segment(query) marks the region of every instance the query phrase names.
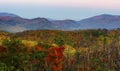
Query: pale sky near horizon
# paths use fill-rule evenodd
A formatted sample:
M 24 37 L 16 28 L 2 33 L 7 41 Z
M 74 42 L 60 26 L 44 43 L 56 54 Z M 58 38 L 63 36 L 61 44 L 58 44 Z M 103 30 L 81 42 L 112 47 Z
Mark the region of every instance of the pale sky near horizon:
M 14 13 L 23 17 L 28 18 L 43 17 L 55 19 L 71 19 L 78 20 L 93 16 L 103 14 L 109 14 L 116 15 L 120 15 L 120 0 L 0 0 L 0 12 L 5 12 Z

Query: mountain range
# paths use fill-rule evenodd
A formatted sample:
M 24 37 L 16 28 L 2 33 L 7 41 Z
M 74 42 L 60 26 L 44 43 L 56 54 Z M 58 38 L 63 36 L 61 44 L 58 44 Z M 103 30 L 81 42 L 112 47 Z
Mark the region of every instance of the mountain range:
M 81 21 L 69 20 L 71 19 L 61 20 L 50 20 L 46 18 L 40 18 L 40 17 L 32 19 L 23 18 L 17 15 L 9 13 L 0 13 L 0 30 L 11 32 L 21 32 L 27 30 L 77 30 L 92 29 L 108 29 L 108 30 L 112 29 L 116 29 L 120 28 L 120 16 L 114 15 L 104 14 L 88 18 L 80 20 Z

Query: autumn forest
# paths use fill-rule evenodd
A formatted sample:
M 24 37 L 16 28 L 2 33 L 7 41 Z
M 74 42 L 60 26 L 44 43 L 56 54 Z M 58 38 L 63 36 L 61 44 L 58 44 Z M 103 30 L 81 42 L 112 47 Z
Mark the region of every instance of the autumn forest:
M 119 29 L 117 30 L 108 30 L 105 29 L 101 30 L 83 30 L 77 31 L 79 30 L 73 31 L 69 31 L 49 30 L 43 30 L 27 31 L 16 33 L 10 33 L 2 31 L 0 31 L 0 71 L 119 71 L 120 69 L 120 33 Z

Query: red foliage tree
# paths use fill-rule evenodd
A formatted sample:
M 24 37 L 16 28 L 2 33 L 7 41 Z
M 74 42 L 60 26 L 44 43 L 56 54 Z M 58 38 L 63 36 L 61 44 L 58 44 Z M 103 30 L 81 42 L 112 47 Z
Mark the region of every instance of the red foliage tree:
M 0 46 L 0 52 L 5 52 L 6 50 L 6 48 L 2 46 Z
M 48 54 L 48 55 L 45 59 L 45 61 L 50 68 L 54 71 L 62 71 L 62 70 L 63 64 L 62 66 L 63 63 L 62 62 L 64 61 L 65 57 L 63 53 L 64 49 L 64 47 L 51 47 L 50 49 L 49 47 Z

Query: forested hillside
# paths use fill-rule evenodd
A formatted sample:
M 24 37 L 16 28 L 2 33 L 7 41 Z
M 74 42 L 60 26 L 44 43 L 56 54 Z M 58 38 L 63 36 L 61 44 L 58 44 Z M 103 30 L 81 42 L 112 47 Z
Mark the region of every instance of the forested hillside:
M 0 71 L 119 71 L 120 69 L 120 30 L 109 30 L 103 29 L 105 30 L 83 30 L 69 31 L 49 30 L 35 30 L 27 31 L 16 33 L 10 33 L 1 31 L 0 34 Z

